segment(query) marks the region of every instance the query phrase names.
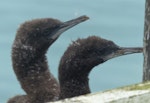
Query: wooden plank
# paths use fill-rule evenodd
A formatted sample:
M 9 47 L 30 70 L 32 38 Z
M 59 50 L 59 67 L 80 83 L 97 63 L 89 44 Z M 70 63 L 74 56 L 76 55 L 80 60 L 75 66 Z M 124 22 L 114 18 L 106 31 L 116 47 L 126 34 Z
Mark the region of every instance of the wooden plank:
M 150 82 L 146 82 L 148 83 L 142 83 L 134 85 L 124 87 L 116 89 L 103 92 L 89 94 L 77 97 L 72 98 L 59 101 L 53 102 L 47 102 L 50 103 L 150 103 Z

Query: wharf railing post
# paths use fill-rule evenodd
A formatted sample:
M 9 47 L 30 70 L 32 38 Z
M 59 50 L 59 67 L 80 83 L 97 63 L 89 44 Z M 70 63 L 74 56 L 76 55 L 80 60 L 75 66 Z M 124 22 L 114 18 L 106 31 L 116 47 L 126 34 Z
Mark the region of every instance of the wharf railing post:
M 143 51 L 144 55 L 144 59 L 143 72 L 143 82 L 148 81 L 150 81 L 150 0 L 146 0 L 145 5 L 145 17 L 144 32 L 144 36 L 143 40 L 144 44 L 143 42 L 144 50 L 143 49 L 144 53 Z

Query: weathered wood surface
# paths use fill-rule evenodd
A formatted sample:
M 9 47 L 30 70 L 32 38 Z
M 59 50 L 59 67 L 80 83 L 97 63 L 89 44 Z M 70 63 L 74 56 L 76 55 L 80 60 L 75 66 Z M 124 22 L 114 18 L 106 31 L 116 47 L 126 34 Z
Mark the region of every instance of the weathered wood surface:
M 81 96 L 72 98 L 59 101 L 55 102 L 47 102 L 50 103 L 150 103 L 150 82 L 146 82 L 148 83 L 142 83 L 135 85 L 128 86 L 116 89 L 103 92 L 95 93 Z
M 144 45 L 144 53 L 143 51 L 144 55 L 144 62 L 143 77 L 143 81 L 149 81 L 150 79 L 150 0 L 146 0 L 145 9 L 145 19 L 144 32 L 144 36 L 143 40 L 144 44 L 143 47 Z

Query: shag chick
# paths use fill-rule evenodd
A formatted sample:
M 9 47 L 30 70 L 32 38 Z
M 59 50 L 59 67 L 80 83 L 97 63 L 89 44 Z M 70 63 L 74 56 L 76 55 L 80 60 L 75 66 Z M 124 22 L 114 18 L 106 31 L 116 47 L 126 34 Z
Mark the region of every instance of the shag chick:
M 66 22 L 62 22 L 58 20 L 50 18 L 31 20 L 33 21 L 28 21 L 21 25 L 17 32 L 16 37 L 13 44 L 12 51 L 12 59 L 13 69 L 21 85 L 21 86 L 26 93 L 28 95 L 24 96 L 17 96 L 11 99 L 8 103 L 20 103 L 19 101 L 22 101 L 21 103 L 41 103 L 45 102 L 58 100 L 60 92 L 59 84 L 52 74 L 51 74 L 49 70 L 48 65 L 46 54 L 48 50 L 48 49 L 52 44 L 63 32 L 76 25 L 88 19 L 88 17 L 86 16 L 82 16 L 80 17 Z M 16 102 L 11 102 L 11 101 L 15 101 Z M 17 99 L 19 100 L 18 102 Z
M 96 66 L 107 61 L 108 60 L 119 56 L 126 55 L 134 53 L 141 53 L 143 50 L 144 49 L 140 47 L 134 48 L 126 48 L 117 46 L 116 44 L 109 40 L 103 39 L 99 37 L 93 36 L 92 36 L 85 39 L 79 39 L 71 44 L 65 52 L 60 61 L 59 69 L 59 73 L 60 91 L 60 99 L 69 98 L 85 94 L 90 93 L 89 83 L 89 79 L 88 76 L 91 70 Z

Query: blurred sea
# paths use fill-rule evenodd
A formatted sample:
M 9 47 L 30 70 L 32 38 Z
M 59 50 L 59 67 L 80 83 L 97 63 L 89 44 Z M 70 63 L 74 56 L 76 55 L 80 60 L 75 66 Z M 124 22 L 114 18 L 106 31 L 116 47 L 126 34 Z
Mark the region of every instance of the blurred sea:
M 143 46 L 143 37 L 145 0 L 73 0 L 38 0 L 0 0 L 0 52 L 1 50 L 0 57 L 0 103 L 5 103 L 9 98 L 14 96 L 18 94 L 24 94 L 24 92 L 21 88 L 12 69 L 11 60 L 11 46 L 15 37 L 16 31 L 20 24 L 25 21 L 37 18 L 44 18 L 49 17 L 56 18 L 62 21 L 66 21 L 77 17 L 82 15 L 86 15 L 90 17 L 90 20 L 80 24 L 64 33 L 52 46 L 49 50 L 47 55 L 49 60 L 49 65 L 52 73 L 57 77 L 57 70 L 60 59 L 69 44 L 74 40 L 78 38 L 83 38 L 87 37 L 91 35 L 96 35 L 113 41 L 120 46 L 130 47 L 137 46 Z M 141 82 L 142 80 L 143 56 L 142 54 L 134 54 L 132 55 L 124 56 L 113 59 L 106 62 L 105 63 L 94 68 L 90 74 L 90 85 L 92 92 L 96 92 L 110 89 L 128 85 Z

